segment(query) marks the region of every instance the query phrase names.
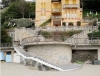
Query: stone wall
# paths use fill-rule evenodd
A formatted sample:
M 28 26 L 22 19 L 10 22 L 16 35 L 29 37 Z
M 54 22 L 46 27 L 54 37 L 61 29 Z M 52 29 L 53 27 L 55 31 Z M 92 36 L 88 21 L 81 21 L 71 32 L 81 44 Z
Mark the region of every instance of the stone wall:
M 36 46 L 38 45 L 29 46 L 28 45 L 27 50 L 30 54 L 31 52 L 31 55 L 33 55 L 39 58 L 44 60 L 44 61 L 54 64 L 58 65 L 57 64 L 59 65 L 64 64 L 62 65 L 70 63 L 72 56 L 72 52 L 71 47 L 66 45 L 54 44 L 55 45 L 51 44 L 53 45 L 48 44 L 46 45 L 40 45 Z
M 22 41 L 22 39 L 33 36 L 35 34 L 30 33 L 29 30 L 23 27 L 19 28 L 15 28 L 15 39 L 13 40 L 18 41 Z

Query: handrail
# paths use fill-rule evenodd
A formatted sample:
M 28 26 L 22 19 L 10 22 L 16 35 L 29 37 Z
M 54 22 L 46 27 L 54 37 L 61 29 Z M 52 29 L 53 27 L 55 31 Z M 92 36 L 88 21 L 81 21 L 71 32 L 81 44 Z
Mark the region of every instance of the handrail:
M 22 52 L 23 50 L 25 54 L 26 52 L 25 53 L 24 49 L 17 47 L 19 46 L 14 45 L 14 48 L 16 52 L 24 58 L 29 59 L 35 60 L 36 61 L 40 63 L 48 66 L 61 71 L 64 71 L 62 68 L 58 67 L 55 65 L 48 63 L 43 60 L 33 56 L 32 57 L 28 56 L 30 57 L 24 55 Z M 20 50 L 20 51 L 19 52 L 19 50 Z

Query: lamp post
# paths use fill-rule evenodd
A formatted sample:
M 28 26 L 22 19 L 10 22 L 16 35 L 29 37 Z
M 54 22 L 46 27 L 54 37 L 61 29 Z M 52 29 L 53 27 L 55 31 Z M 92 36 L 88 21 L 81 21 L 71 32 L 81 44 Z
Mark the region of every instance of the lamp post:
M 92 18 L 96 17 L 94 16 L 94 12 L 92 11 L 91 10 L 89 14 L 87 12 L 87 16 L 88 16 L 90 15 L 88 14 L 92 15 Z M 95 19 L 93 19 L 92 28 L 92 38 L 91 38 L 93 41 L 93 27 Z M 97 10 L 95 14 L 97 16 L 98 15 Z

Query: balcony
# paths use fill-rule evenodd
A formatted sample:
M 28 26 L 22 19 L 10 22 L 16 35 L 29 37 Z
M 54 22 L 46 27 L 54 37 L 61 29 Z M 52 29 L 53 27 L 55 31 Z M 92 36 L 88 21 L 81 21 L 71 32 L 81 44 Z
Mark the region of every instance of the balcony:
M 46 11 L 46 9 L 45 8 L 41 8 L 41 11 Z
M 64 4 L 63 6 L 64 10 L 66 8 L 79 8 L 79 4 Z
M 60 2 L 62 0 L 50 0 L 53 2 Z
M 60 9 L 58 8 L 53 8 L 52 11 L 52 13 L 61 13 Z
M 61 19 L 63 17 L 59 16 L 52 16 L 52 19 Z
M 81 9 L 80 7 L 80 11 L 83 11 L 82 7 Z

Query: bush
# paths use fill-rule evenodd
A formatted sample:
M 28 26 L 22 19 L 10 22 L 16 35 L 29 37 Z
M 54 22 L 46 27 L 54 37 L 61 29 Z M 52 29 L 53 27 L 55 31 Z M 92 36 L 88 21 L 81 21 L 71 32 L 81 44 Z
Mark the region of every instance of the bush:
M 81 22 L 79 21 L 77 21 L 77 26 L 81 26 Z
M 45 27 L 47 24 L 51 22 L 51 18 L 49 19 L 40 25 L 41 27 Z
M 81 61 L 76 61 L 76 63 L 80 64 L 84 63 Z
M 90 40 L 92 38 L 92 34 L 94 38 L 99 37 L 100 37 L 100 31 L 96 32 L 89 33 L 87 34 Z
M 12 43 L 12 39 L 8 34 L 6 30 L 7 29 L 1 28 L 1 43 Z
M 2 26 L 2 28 L 7 29 L 8 29 L 11 27 L 9 26 L 8 25 L 9 22 L 7 21 L 6 20 Z
M 93 26 L 96 26 L 97 25 L 97 21 L 94 21 L 93 24 Z
M 98 30 L 100 31 L 100 26 L 99 24 Z
M 73 23 L 71 22 L 69 22 L 69 26 L 73 26 Z
M 46 31 L 39 31 L 38 34 L 42 34 L 44 37 L 49 36 L 51 36 L 51 33 Z
M 76 31 L 74 30 L 72 31 L 66 31 L 68 32 L 62 31 L 56 31 L 52 32 L 42 31 L 37 32 L 45 37 L 46 36 L 60 36 L 62 40 L 65 40 L 64 37 L 69 37 L 75 34 L 77 34 L 83 31 L 80 30 Z
M 24 27 L 29 28 L 34 27 L 35 29 L 34 21 L 33 23 L 30 19 L 23 18 L 19 19 L 14 19 L 10 21 L 12 26 L 14 23 L 19 27 Z
M 63 22 L 62 25 L 65 26 L 66 26 L 66 22 Z

